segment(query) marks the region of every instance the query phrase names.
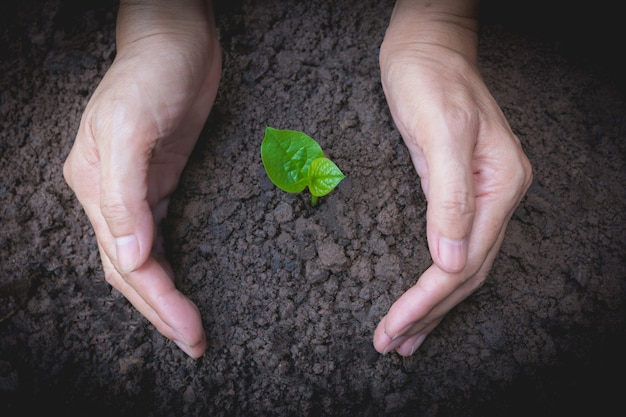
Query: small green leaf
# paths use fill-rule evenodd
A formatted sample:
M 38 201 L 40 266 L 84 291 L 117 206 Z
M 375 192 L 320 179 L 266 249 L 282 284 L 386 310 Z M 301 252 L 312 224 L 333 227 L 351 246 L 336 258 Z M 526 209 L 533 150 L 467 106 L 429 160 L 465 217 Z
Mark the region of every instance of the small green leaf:
M 324 156 L 323 152 L 317 142 L 302 132 L 290 130 L 278 130 L 267 126 L 261 148 L 262 161 L 269 178 L 276 186 L 289 193 L 297 193 L 302 191 L 311 183 L 308 174 L 311 163 L 316 159 Z
M 310 179 L 309 190 L 313 196 L 321 197 L 331 192 L 345 176 L 337 166 L 337 165 L 327 158 L 321 157 L 312 161 L 309 170 L 308 175 Z

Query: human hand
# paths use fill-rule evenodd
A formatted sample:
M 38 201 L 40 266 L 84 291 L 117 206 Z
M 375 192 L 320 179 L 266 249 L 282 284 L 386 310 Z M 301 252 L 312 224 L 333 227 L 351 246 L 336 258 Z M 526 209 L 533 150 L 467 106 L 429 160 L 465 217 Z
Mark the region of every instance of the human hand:
M 427 200 L 427 239 L 433 263 L 410 289 L 394 303 L 375 331 L 374 346 L 381 354 L 395 350 L 402 356 L 412 355 L 448 312 L 483 284 L 502 243 L 508 221 L 532 182 L 532 170 L 518 139 L 511 130 L 499 107 L 485 85 L 476 67 L 476 22 L 465 2 L 432 2 L 428 7 L 420 1 L 401 1 L 397 3 L 381 49 L 380 58 L 382 83 L 392 116 L 408 148 Z
M 204 353 L 206 346 L 205 335 L 199 312 L 195 304 L 175 288 L 172 271 L 163 254 L 158 224 L 166 215 L 169 197 L 176 187 L 181 173 L 202 129 L 215 99 L 221 71 L 221 53 L 215 30 L 212 8 L 205 2 L 192 0 L 172 4 L 167 1 L 121 2 L 118 14 L 116 58 L 92 96 L 83 114 L 74 145 L 64 165 L 64 177 L 82 205 L 95 231 L 106 280 L 126 297 L 162 334 L 171 339 L 190 356 L 196 358 Z

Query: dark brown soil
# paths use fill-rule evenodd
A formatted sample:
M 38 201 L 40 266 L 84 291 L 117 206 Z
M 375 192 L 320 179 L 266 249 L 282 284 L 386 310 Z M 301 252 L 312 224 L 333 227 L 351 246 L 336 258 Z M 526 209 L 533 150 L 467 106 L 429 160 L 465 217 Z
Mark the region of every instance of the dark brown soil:
M 618 56 L 623 54 L 623 44 L 611 37 L 619 32 L 606 18 L 592 30 L 578 24 L 600 14 L 532 15 L 526 5 L 505 14 L 487 2 L 480 38 L 480 64 L 484 77 L 534 164 L 535 181 L 512 220 L 487 284 L 448 315 L 413 358 L 376 354 L 371 341 L 375 325 L 397 297 L 411 286 L 430 262 L 425 237 L 425 202 L 406 150 L 390 118 L 379 81 L 378 53 L 393 1 L 235 1 L 218 6 L 218 24 L 223 47 L 224 73 L 216 105 L 173 199 L 165 228 L 170 257 L 181 289 L 199 305 L 207 329 L 208 347 L 205 357 L 194 361 L 161 335 L 104 281 L 93 232 L 83 211 L 62 178 L 62 168 L 88 98 L 114 57 L 115 3 L 44 1 L 3 2 L 0 14 L 0 414 L 5 417 L 57 412 L 72 416 L 501 416 L 606 415 L 615 406 L 623 410 L 626 253 L 626 108 Z M 287 195 L 268 182 L 258 153 L 266 125 L 304 131 L 316 139 L 348 177 L 314 209 L 307 194 Z M 531 19 L 517 25 L 516 13 Z

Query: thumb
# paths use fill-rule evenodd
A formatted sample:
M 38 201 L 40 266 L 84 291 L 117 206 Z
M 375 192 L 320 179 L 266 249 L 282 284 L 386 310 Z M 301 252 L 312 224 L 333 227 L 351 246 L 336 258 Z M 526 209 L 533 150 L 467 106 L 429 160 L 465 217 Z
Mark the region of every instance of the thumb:
M 115 109 L 109 119 L 98 130 L 105 133 L 101 137 L 100 155 L 101 169 L 100 210 L 112 236 L 114 245 L 105 245 L 109 256 L 120 274 L 126 274 L 136 269 L 146 261 L 151 251 L 154 235 L 154 222 L 147 198 L 147 177 L 149 161 L 152 147 L 148 129 L 137 126 L 137 121 L 142 119 L 133 116 L 133 110 L 119 104 Z
M 475 198 L 473 182 L 473 152 L 475 144 L 476 130 L 466 124 L 462 126 L 443 122 L 427 129 L 428 145 L 424 147 L 424 154 L 428 168 L 425 191 L 428 203 L 427 212 L 427 238 L 433 262 L 446 272 L 453 273 L 459 272 L 465 267 L 467 260 L 469 238 L 471 234 L 475 211 Z

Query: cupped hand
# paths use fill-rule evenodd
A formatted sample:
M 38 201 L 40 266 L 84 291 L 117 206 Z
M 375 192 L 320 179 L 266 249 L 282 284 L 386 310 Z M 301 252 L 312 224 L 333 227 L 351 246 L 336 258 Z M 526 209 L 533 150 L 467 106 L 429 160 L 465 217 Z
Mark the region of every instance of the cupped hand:
M 381 49 L 380 59 L 382 83 L 393 119 L 407 146 L 427 200 L 427 239 L 433 263 L 419 278 L 416 283 L 394 303 L 375 331 L 374 346 L 381 354 L 395 350 L 402 356 L 412 355 L 448 312 L 483 284 L 502 243 L 508 221 L 532 182 L 532 170 L 518 140 L 482 79 L 475 64 L 476 33 L 471 19 L 460 19 L 457 13 L 447 22 L 439 15 L 436 26 L 407 25 L 411 10 L 399 6 L 395 12 Z M 425 35 L 414 27 L 430 31 Z M 451 24 L 456 27 L 442 28 L 442 24 Z
M 114 61 L 92 96 L 83 114 L 74 145 L 64 165 L 64 177 L 83 207 L 95 231 L 106 280 L 119 291 L 164 335 L 173 341 L 190 356 L 196 358 L 204 354 L 206 342 L 200 315 L 196 305 L 175 288 L 171 269 L 163 254 L 158 224 L 166 216 L 168 199 L 176 187 L 181 173 L 203 127 L 215 98 L 221 72 L 221 55 L 210 8 L 200 2 L 186 2 L 171 9 L 157 1 L 146 6 L 138 3 L 120 5 L 117 33 L 118 51 Z M 176 15 L 184 12 L 192 13 L 187 16 Z

